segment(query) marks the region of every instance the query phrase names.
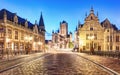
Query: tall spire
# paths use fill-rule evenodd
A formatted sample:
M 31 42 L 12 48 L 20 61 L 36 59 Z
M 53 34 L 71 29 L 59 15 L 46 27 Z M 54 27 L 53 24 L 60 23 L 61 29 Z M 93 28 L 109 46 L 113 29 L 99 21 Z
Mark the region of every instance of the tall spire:
M 43 21 L 42 11 L 41 14 L 39 22 L 39 31 L 42 32 L 40 31 L 45 32 L 44 19 Z
M 39 26 L 44 26 L 43 16 L 42 15 L 42 11 L 41 14 L 39 22 Z
M 91 8 L 90 13 L 94 13 L 94 10 L 92 5 Z

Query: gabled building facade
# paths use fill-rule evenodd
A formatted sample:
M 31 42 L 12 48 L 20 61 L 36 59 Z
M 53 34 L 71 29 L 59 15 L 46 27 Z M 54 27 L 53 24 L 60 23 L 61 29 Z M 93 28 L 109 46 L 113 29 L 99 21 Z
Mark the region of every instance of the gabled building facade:
M 118 30 L 116 26 L 110 23 L 111 22 L 107 19 L 106 19 L 102 22 L 100 23 L 98 18 L 98 14 L 96 15 L 95 16 L 93 8 L 91 8 L 90 13 L 87 17 L 86 15 L 85 22 L 86 23 L 79 25 L 77 32 L 78 33 L 79 45 L 79 49 L 82 50 L 90 51 L 91 50 L 98 51 L 98 50 L 102 51 L 100 50 L 105 51 L 115 51 L 120 49 L 120 30 Z
M 5 9 L 1 9 L 3 10 L 0 10 L 0 50 L 3 50 L 4 52 L 8 52 L 8 51 L 12 53 L 26 52 L 26 53 L 34 51 L 37 51 L 44 50 L 45 38 L 45 28 L 42 15 L 41 13 L 41 17 L 38 25 L 36 20 L 34 25 L 30 22 L 26 20 L 28 19 L 24 19 L 20 17 L 15 13 L 13 13 Z

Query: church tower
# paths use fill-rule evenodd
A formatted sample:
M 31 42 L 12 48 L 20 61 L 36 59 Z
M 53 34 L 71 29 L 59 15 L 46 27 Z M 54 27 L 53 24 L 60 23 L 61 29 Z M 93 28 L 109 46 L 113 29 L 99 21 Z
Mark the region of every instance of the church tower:
M 68 33 L 68 23 L 65 21 L 64 21 L 60 23 L 60 34 L 63 36 L 67 37 Z
M 41 11 L 41 14 L 39 22 L 39 32 L 40 32 L 44 33 L 42 34 L 45 35 L 45 27 L 43 18 L 42 13 Z
M 45 27 L 43 17 L 41 12 L 40 20 L 39 19 L 39 24 L 38 28 L 39 26 L 38 30 L 39 28 L 39 33 L 40 33 L 44 36 L 41 38 L 44 38 L 40 40 L 44 43 L 41 43 L 44 45 L 42 47 L 45 51 Z

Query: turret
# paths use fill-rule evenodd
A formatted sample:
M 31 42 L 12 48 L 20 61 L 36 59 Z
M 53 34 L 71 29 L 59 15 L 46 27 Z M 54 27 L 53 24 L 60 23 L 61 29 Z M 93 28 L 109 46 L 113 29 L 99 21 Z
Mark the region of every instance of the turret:
M 15 12 L 14 15 L 14 23 L 17 24 L 18 22 L 18 18 Z
M 90 12 L 90 13 L 94 13 L 94 10 L 92 6 Z

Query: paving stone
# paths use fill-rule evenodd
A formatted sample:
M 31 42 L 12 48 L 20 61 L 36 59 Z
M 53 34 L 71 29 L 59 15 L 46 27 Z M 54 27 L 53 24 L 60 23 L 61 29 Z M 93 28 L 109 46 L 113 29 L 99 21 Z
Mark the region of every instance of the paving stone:
M 32 61 L 28 63 L 26 63 L 18 67 L 7 71 L 1 74 L 0 75 L 110 75 L 110 74 L 106 72 L 91 62 L 87 61 L 87 60 L 80 57 L 73 53 L 55 53 L 57 54 L 53 54 L 50 56 L 45 57 L 41 59 L 35 60 L 37 61 Z

